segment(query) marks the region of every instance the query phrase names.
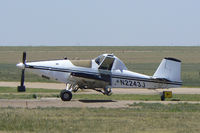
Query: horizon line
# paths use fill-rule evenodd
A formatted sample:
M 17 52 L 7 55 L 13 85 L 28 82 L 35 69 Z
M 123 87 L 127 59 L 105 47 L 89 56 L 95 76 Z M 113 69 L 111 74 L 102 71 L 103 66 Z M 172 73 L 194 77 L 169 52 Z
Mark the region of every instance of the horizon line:
M 162 44 L 154 45 L 138 45 L 140 44 L 132 45 L 117 45 L 113 44 L 105 45 L 100 45 L 96 44 L 98 45 L 94 45 L 90 44 L 92 45 L 84 44 L 76 44 L 70 45 L 72 44 L 67 45 L 61 44 L 56 45 L 52 44 L 34 44 L 30 45 L 26 44 L 28 45 L 20 44 L 10 44 L 8 45 L 4 44 L 0 44 L 0 46 L 19 46 L 32 47 L 37 46 L 35 47 L 39 46 L 43 47 L 41 46 L 200 46 L 200 44 L 185 44 L 187 45 L 179 44 L 172 44 L 168 45 L 170 44 L 166 44 L 160 45 Z

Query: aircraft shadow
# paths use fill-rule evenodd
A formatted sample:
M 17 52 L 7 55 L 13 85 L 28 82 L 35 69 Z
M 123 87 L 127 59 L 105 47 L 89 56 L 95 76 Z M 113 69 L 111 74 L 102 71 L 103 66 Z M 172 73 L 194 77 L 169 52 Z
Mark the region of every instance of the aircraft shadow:
M 102 103 L 111 102 L 115 102 L 117 101 L 109 100 L 79 100 L 80 102 L 87 103 Z

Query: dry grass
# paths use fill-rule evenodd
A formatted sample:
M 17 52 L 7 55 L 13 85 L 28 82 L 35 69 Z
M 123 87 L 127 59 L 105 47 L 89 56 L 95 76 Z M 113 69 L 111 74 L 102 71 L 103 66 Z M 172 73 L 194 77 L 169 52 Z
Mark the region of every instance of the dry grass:
M 106 53 L 113 53 L 123 61 L 127 66 L 130 70 L 149 75 L 153 74 L 163 58 L 166 57 L 173 57 L 182 60 L 182 79 L 184 82 L 184 86 L 200 86 L 200 47 L 0 47 L 0 73 L 1 75 L 0 80 L 9 81 L 14 81 L 19 80 L 20 73 L 15 66 L 16 63 L 21 62 L 22 54 L 23 51 L 27 51 L 27 60 L 30 61 L 44 60 L 59 59 L 63 59 L 63 57 L 67 57 L 70 59 L 91 59 L 96 57 L 101 54 Z M 48 82 L 47 80 L 43 80 L 31 74 L 26 74 L 26 81 L 37 81 Z
M 113 53 L 121 59 L 126 63 L 130 62 L 131 63 L 159 63 L 163 57 L 174 57 L 182 60 L 183 63 L 200 63 L 200 47 L 130 47 L 126 46 L 128 47 L 1 47 L 0 54 L 0 62 L 3 63 L 16 63 L 21 60 L 22 53 L 23 51 L 27 51 L 28 56 L 27 60 L 40 60 L 57 59 L 62 58 L 66 56 L 70 58 L 71 59 L 79 58 L 80 59 L 91 59 L 103 53 Z
M 49 108 L 37 109 L 5 108 L 0 108 L 0 131 L 5 132 L 54 132 L 83 133 L 122 133 L 120 132 L 129 133 L 134 133 L 132 132 L 141 133 L 199 133 L 200 128 L 199 125 L 200 118 L 199 105 L 195 104 L 190 105 L 190 104 L 164 105 L 158 104 L 139 104 L 133 104 L 132 108 L 120 109 L 111 109 L 97 108 L 99 109 L 91 108 Z

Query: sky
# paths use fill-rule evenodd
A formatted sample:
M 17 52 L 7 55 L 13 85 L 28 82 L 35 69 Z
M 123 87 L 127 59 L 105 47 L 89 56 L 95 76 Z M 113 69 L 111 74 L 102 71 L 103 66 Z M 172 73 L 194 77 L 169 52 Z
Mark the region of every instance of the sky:
M 109 45 L 116 46 L 167 46 L 200 46 L 200 0 L 0 0 L 0 46 L 66 46 L 79 46 L 92 45 L 105 46 Z

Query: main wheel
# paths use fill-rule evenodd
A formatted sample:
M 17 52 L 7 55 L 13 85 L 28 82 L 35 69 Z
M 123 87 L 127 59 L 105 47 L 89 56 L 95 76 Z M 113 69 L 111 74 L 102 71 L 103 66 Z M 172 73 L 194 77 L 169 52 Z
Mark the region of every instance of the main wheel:
M 62 101 L 70 101 L 72 97 L 72 93 L 70 91 L 66 90 L 62 90 L 60 93 L 60 98 L 61 96 Z

